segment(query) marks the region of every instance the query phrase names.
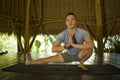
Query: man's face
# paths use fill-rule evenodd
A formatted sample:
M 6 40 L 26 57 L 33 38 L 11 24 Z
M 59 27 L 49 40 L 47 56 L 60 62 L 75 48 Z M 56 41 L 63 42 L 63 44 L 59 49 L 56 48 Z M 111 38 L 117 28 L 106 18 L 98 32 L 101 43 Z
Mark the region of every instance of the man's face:
M 65 23 L 67 26 L 67 28 L 71 29 L 75 27 L 76 27 L 76 21 L 74 15 L 68 15 L 66 18 L 66 22 Z

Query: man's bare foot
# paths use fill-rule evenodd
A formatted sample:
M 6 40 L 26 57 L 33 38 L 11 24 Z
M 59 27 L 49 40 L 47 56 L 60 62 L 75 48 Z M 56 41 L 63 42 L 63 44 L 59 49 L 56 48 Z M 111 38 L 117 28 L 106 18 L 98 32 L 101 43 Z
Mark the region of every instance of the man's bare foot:
M 86 70 L 90 69 L 88 68 L 82 64 L 80 64 L 79 67 L 86 71 Z
M 31 62 L 30 53 L 26 53 L 25 58 L 26 58 L 25 63 L 25 65 L 31 65 Z

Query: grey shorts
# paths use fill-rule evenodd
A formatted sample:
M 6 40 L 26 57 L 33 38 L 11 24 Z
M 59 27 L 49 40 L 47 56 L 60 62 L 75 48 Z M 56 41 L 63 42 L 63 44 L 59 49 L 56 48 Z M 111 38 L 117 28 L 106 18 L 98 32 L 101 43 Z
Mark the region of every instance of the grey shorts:
M 80 61 L 80 58 L 76 55 L 71 55 L 67 53 L 61 53 L 62 56 L 64 60 L 64 62 L 69 62 L 76 61 Z

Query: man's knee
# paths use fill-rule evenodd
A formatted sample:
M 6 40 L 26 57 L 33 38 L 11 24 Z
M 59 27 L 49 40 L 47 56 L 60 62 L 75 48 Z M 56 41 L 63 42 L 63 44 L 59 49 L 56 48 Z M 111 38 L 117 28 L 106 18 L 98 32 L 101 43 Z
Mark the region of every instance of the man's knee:
M 84 56 L 84 54 L 85 50 L 81 50 L 78 55 L 78 56 L 81 60 L 82 56 Z
M 88 52 L 88 54 L 92 54 L 93 53 L 93 49 L 89 49 Z
M 82 49 L 78 55 L 79 58 L 81 58 L 85 56 L 90 55 L 93 53 L 93 49 L 84 49 L 83 51 Z
M 64 62 L 63 56 L 60 54 L 55 55 L 57 56 L 58 63 L 59 62 Z

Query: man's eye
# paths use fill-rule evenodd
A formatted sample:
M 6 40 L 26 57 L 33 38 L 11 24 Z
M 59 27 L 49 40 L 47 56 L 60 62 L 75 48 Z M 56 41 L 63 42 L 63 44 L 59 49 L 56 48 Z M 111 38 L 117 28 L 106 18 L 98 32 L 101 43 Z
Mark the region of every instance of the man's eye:
M 69 21 L 68 19 L 67 21 Z
M 75 21 L 75 19 L 72 19 L 72 21 Z

